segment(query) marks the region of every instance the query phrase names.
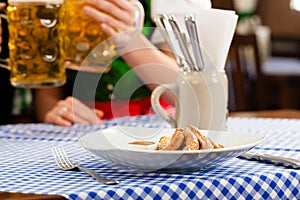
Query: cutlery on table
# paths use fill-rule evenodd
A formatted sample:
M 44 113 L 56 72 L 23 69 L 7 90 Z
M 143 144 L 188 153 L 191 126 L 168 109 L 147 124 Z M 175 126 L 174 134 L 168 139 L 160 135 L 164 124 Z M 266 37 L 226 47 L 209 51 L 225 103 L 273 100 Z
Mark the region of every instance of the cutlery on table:
M 97 174 L 93 171 L 81 165 L 80 164 L 76 165 L 70 160 L 65 151 L 62 147 L 56 147 L 51 149 L 52 153 L 56 163 L 57 163 L 58 167 L 65 171 L 78 171 L 81 169 L 87 172 L 88 173 L 98 181 L 107 185 L 114 185 L 120 183 L 117 181 L 115 181 L 107 178 L 103 176 L 101 176 Z
M 239 155 L 238 158 L 250 160 L 254 160 L 277 165 L 282 165 L 286 167 L 297 169 L 300 169 L 300 160 L 290 158 L 279 156 L 275 156 L 267 154 L 255 154 L 246 153 Z

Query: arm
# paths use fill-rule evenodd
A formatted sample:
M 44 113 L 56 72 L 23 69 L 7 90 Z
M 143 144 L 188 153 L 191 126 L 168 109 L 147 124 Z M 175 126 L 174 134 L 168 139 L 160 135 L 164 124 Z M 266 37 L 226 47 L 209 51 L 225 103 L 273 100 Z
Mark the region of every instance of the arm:
M 143 82 L 148 85 L 151 90 L 155 88 L 159 84 L 170 83 L 174 83 L 179 70 L 178 66 L 173 58 L 168 55 L 164 54 L 161 50 L 157 49 L 146 37 L 141 34 L 134 38 L 134 42 L 128 42 L 127 51 L 123 53 L 122 57 L 133 69 Z
M 174 82 L 176 78 L 178 70 L 179 70 L 173 58 L 164 54 L 139 32 L 137 34 L 134 24 L 135 8 L 128 0 L 112 0 L 108 1 L 98 0 L 86 0 L 86 3 L 91 6 L 84 6 L 84 12 L 96 20 L 99 21 L 102 28 L 107 34 L 113 37 L 118 36 L 118 32 L 127 32 L 129 35 L 124 34 L 125 38 L 117 43 L 116 42 L 117 47 L 123 47 L 118 49 L 118 53 L 120 53 L 124 59 L 133 69 L 141 79 L 150 89 L 154 89 L 158 84 Z M 35 111 L 40 112 L 38 119 L 41 121 L 67 126 L 74 122 L 86 123 L 87 120 L 92 120 L 87 123 L 99 123 L 100 119 L 103 114 L 102 112 L 97 110 L 95 111 L 98 118 L 81 116 L 90 113 L 91 109 L 87 110 L 83 103 L 74 98 L 69 97 L 64 100 L 58 100 L 63 98 L 62 93 L 58 92 L 57 89 L 48 89 L 43 91 L 37 90 L 35 97 L 37 107 Z M 69 111 L 62 115 L 58 115 L 63 107 L 67 107 Z M 172 94 L 168 94 L 165 96 L 171 103 L 174 98 Z M 130 36 L 132 29 L 135 36 L 130 41 L 126 40 Z M 80 110 L 79 107 L 83 109 L 82 112 L 78 112 L 71 115 L 73 111 Z M 80 120 L 75 121 L 77 116 L 80 116 Z M 76 107 L 76 110 L 72 110 L 72 107 Z M 49 101 L 47 106 L 44 105 Z M 126 44 L 134 44 L 132 46 Z M 70 106 L 73 102 L 74 106 Z M 100 11 L 105 9 L 105 12 Z
M 40 122 L 44 122 L 45 120 L 46 113 L 52 109 L 60 99 L 63 99 L 64 95 L 64 91 L 63 87 L 56 87 L 58 88 L 54 88 L 36 89 L 34 92 L 34 106 L 36 115 L 36 119 Z
M 152 90 L 157 86 L 161 84 L 172 83 L 176 82 L 177 73 L 178 75 L 179 70 L 178 66 L 174 59 L 169 55 L 165 54 L 160 50 L 153 46 L 153 44 L 146 38 L 142 35 L 141 35 L 134 39 L 136 40 L 130 46 L 131 50 L 123 54 L 123 59 L 132 67 L 135 72 L 143 82 L 147 85 L 150 90 Z M 174 106 L 175 103 L 174 95 L 170 92 L 165 92 L 162 97 Z
M 125 61 L 129 64 L 140 78 L 151 90 L 160 84 L 175 82 L 175 80 L 179 70 L 178 66 L 173 58 L 165 54 L 154 46 L 149 40 L 136 30 L 134 24 L 135 8 L 131 2 L 126 0 L 114 0 L 108 1 L 86 0 L 89 6 L 84 6 L 84 13 L 95 19 L 96 21 L 100 22 L 101 27 L 105 33 L 114 38 L 118 53 L 122 56 Z M 168 101 L 173 100 L 172 95 L 168 95 Z M 142 27 L 141 23 L 140 27 Z

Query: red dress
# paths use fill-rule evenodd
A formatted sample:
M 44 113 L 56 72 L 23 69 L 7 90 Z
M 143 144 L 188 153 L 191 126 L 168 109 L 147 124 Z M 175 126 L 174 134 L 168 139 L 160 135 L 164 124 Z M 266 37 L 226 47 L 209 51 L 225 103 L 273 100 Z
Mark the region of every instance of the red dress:
M 102 119 L 110 119 L 118 117 L 127 116 L 134 116 L 148 114 L 152 114 L 154 113 L 151 107 L 151 104 L 150 97 L 147 97 L 142 99 L 136 100 L 124 101 L 120 101 L 100 102 L 95 102 L 95 108 L 103 111 L 104 113 L 104 117 L 103 115 Z M 166 110 L 174 108 L 169 104 L 169 103 L 163 100 L 160 101 L 160 102 L 163 108 L 167 109 Z

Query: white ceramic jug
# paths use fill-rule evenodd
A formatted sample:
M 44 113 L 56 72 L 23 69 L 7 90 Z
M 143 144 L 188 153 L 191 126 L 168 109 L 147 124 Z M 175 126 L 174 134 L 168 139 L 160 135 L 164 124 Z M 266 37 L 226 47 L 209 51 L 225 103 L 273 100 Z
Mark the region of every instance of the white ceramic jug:
M 204 70 L 202 71 L 198 71 L 184 72 L 180 73 L 176 81 L 176 83 L 160 85 L 153 92 L 151 98 L 152 107 L 156 114 L 163 118 L 174 127 L 184 127 L 191 124 L 201 129 L 210 130 L 226 130 L 226 122 L 228 111 L 228 84 L 227 77 L 224 72 L 220 72 L 216 70 Z M 176 114 L 175 118 L 167 114 L 167 112 L 160 106 L 159 99 L 165 91 L 172 91 L 176 96 Z

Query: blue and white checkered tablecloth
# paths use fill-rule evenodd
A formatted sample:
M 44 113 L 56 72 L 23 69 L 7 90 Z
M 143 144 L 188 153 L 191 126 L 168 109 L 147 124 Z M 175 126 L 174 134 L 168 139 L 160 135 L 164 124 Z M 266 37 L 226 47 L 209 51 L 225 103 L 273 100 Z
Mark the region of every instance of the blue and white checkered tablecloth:
M 290 169 L 279 166 L 235 158 L 231 159 L 216 167 L 201 171 L 177 174 L 173 174 L 153 172 L 139 172 L 114 166 L 104 160 L 100 160 L 81 147 L 77 142 L 76 129 L 80 132 L 89 132 L 117 125 L 154 127 L 169 126 L 155 116 L 141 116 L 139 117 L 127 117 L 105 122 L 102 126 L 78 126 L 74 129 L 45 124 L 21 124 L 0 126 L 0 191 L 42 194 L 58 194 L 70 199 L 182 199 L 293 199 L 300 199 L 300 170 Z M 236 132 L 258 134 L 266 134 L 268 139 L 263 143 L 250 151 L 254 153 L 265 153 L 290 157 L 300 159 L 300 120 L 284 119 L 238 118 L 228 118 L 228 130 Z M 60 170 L 53 160 L 50 149 L 56 146 L 64 146 L 72 160 L 94 170 L 98 173 L 114 179 L 120 181 L 120 184 L 111 186 L 100 184 L 84 171 L 77 172 Z

